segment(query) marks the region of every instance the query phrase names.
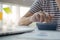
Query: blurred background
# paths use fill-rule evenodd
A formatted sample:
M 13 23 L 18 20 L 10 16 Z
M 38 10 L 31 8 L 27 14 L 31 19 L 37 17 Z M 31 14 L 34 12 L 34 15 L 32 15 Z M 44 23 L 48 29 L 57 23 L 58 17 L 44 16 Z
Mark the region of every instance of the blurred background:
M 31 5 L 33 4 L 34 0 L 0 0 L 0 13 L 1 11 L 0 16 L 1 14 L 0 23 L 0 27 L 2 27 L 2 25 L 17 25 L 19 19 L 24 15 L 25 15 L 26 12 L 29 11 Z

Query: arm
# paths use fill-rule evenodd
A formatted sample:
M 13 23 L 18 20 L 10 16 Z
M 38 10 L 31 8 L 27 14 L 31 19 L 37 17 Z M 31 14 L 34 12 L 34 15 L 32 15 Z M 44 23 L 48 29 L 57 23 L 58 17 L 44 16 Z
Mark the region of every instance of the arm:
M 26 13 L 27 14 L 23 16 L 19 21 L 19 25 L 28 25 L 33 22 L 30 21 L 30 17 L 35 13 L 39 11 L 40 11 L 40 0 L 36 0 L 32 5 L 30 10 Z
M 60 0 L 55 0 L 59 8 L 60 8 Z
M 46 18 L 46 14 L 44 12 L 40 12 L 38 11 L 40 11 L 42 7 L 41 8 L 42 4 L 41 6 L 42 2 L 41 1 L 43 0 L 38 0 L 35 2 L 34 3 L 29 11 L 30 12 L 25 13 L 27 14 L 23 16 L 20 20 L 19 25 L 28 25 L 33 22 L 38 22 L 36 21 L 41 22 L 39 21 L 44 22 L 49 22 L 51 20 L 51 16 L 49 14 Z M 35 13 L 38 12 L 40 13 Z M 33 14 L 34 14 L 34 15 L 33 16 Z
M 19 21 L 19 25 L 29 25 L 29 24 L 33 22 L 31 20 L 30 22 L 30 17 L 34 14 L 30 12 L 27 12 Z

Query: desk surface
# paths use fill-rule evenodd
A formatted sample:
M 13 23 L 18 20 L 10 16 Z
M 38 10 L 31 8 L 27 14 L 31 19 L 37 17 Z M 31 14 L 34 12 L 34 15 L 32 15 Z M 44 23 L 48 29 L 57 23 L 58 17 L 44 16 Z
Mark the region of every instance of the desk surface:
M 46 40 L 51 39 L 51 40 L 55 39 L 56 40 L 60 40 L 60 32 L 58 31 L 34 31 L 30 33 L 20 34 L 22 35 L 18 34 L 20 35 L 15 35 L 3 37 L 0 37 L 0 40 L 38 40 L 42 39 Z
M 30 33 L 21 34 L 15 35 L 10 36 L 0 37 L 0 40 L 38 40 L 42 39 L 46 40 L 44 39 L 49 40 L 47 39 L 51 40 L 50 39 L 52 40 L 55 39 L 56 40 L 60 40 L 60 32 L 58 31 L 46 31 L 40 30 L 42 31 L 36 30 Z
M 16 35 L 9 36 L 1 37 L 0 36 L 0 40 L 39 40 L 41 39 L 44 40 L 42 39 L 46 40 L 50 39 L 48 40 L 52 39 L 51 40 L 55 39 L 56 40 L 60 40 L 60 32 L 58 31 L 42 31 L 36 30 L 30 33 L 21 34 L 20 36 L 20 34 Z

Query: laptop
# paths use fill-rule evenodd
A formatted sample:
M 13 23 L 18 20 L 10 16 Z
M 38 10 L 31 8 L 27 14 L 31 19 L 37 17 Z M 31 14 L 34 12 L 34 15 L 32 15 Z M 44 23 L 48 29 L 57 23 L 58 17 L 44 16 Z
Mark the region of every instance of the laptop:
M 6 29 L 1 29 L 0 32 L 0 36 L 4 36 L 13 35 L 26 33 L 31 32 L 35 29 L 34 28 L 27 26 L 16 26 L 18 27 L 13 27 L 15 28 L 11 27 Z

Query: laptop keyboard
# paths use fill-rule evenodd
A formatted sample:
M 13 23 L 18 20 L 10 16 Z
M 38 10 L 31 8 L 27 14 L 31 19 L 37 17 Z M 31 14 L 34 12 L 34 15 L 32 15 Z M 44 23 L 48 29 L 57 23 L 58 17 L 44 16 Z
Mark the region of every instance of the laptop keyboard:
M 18 26 L 19 27 L 15 27 L 4 29 L 0 30 L 0 35 L 11 34 L 19 33 L 23 33 L 31 31 L 35 30 L 34 29 L 30 27 Z

